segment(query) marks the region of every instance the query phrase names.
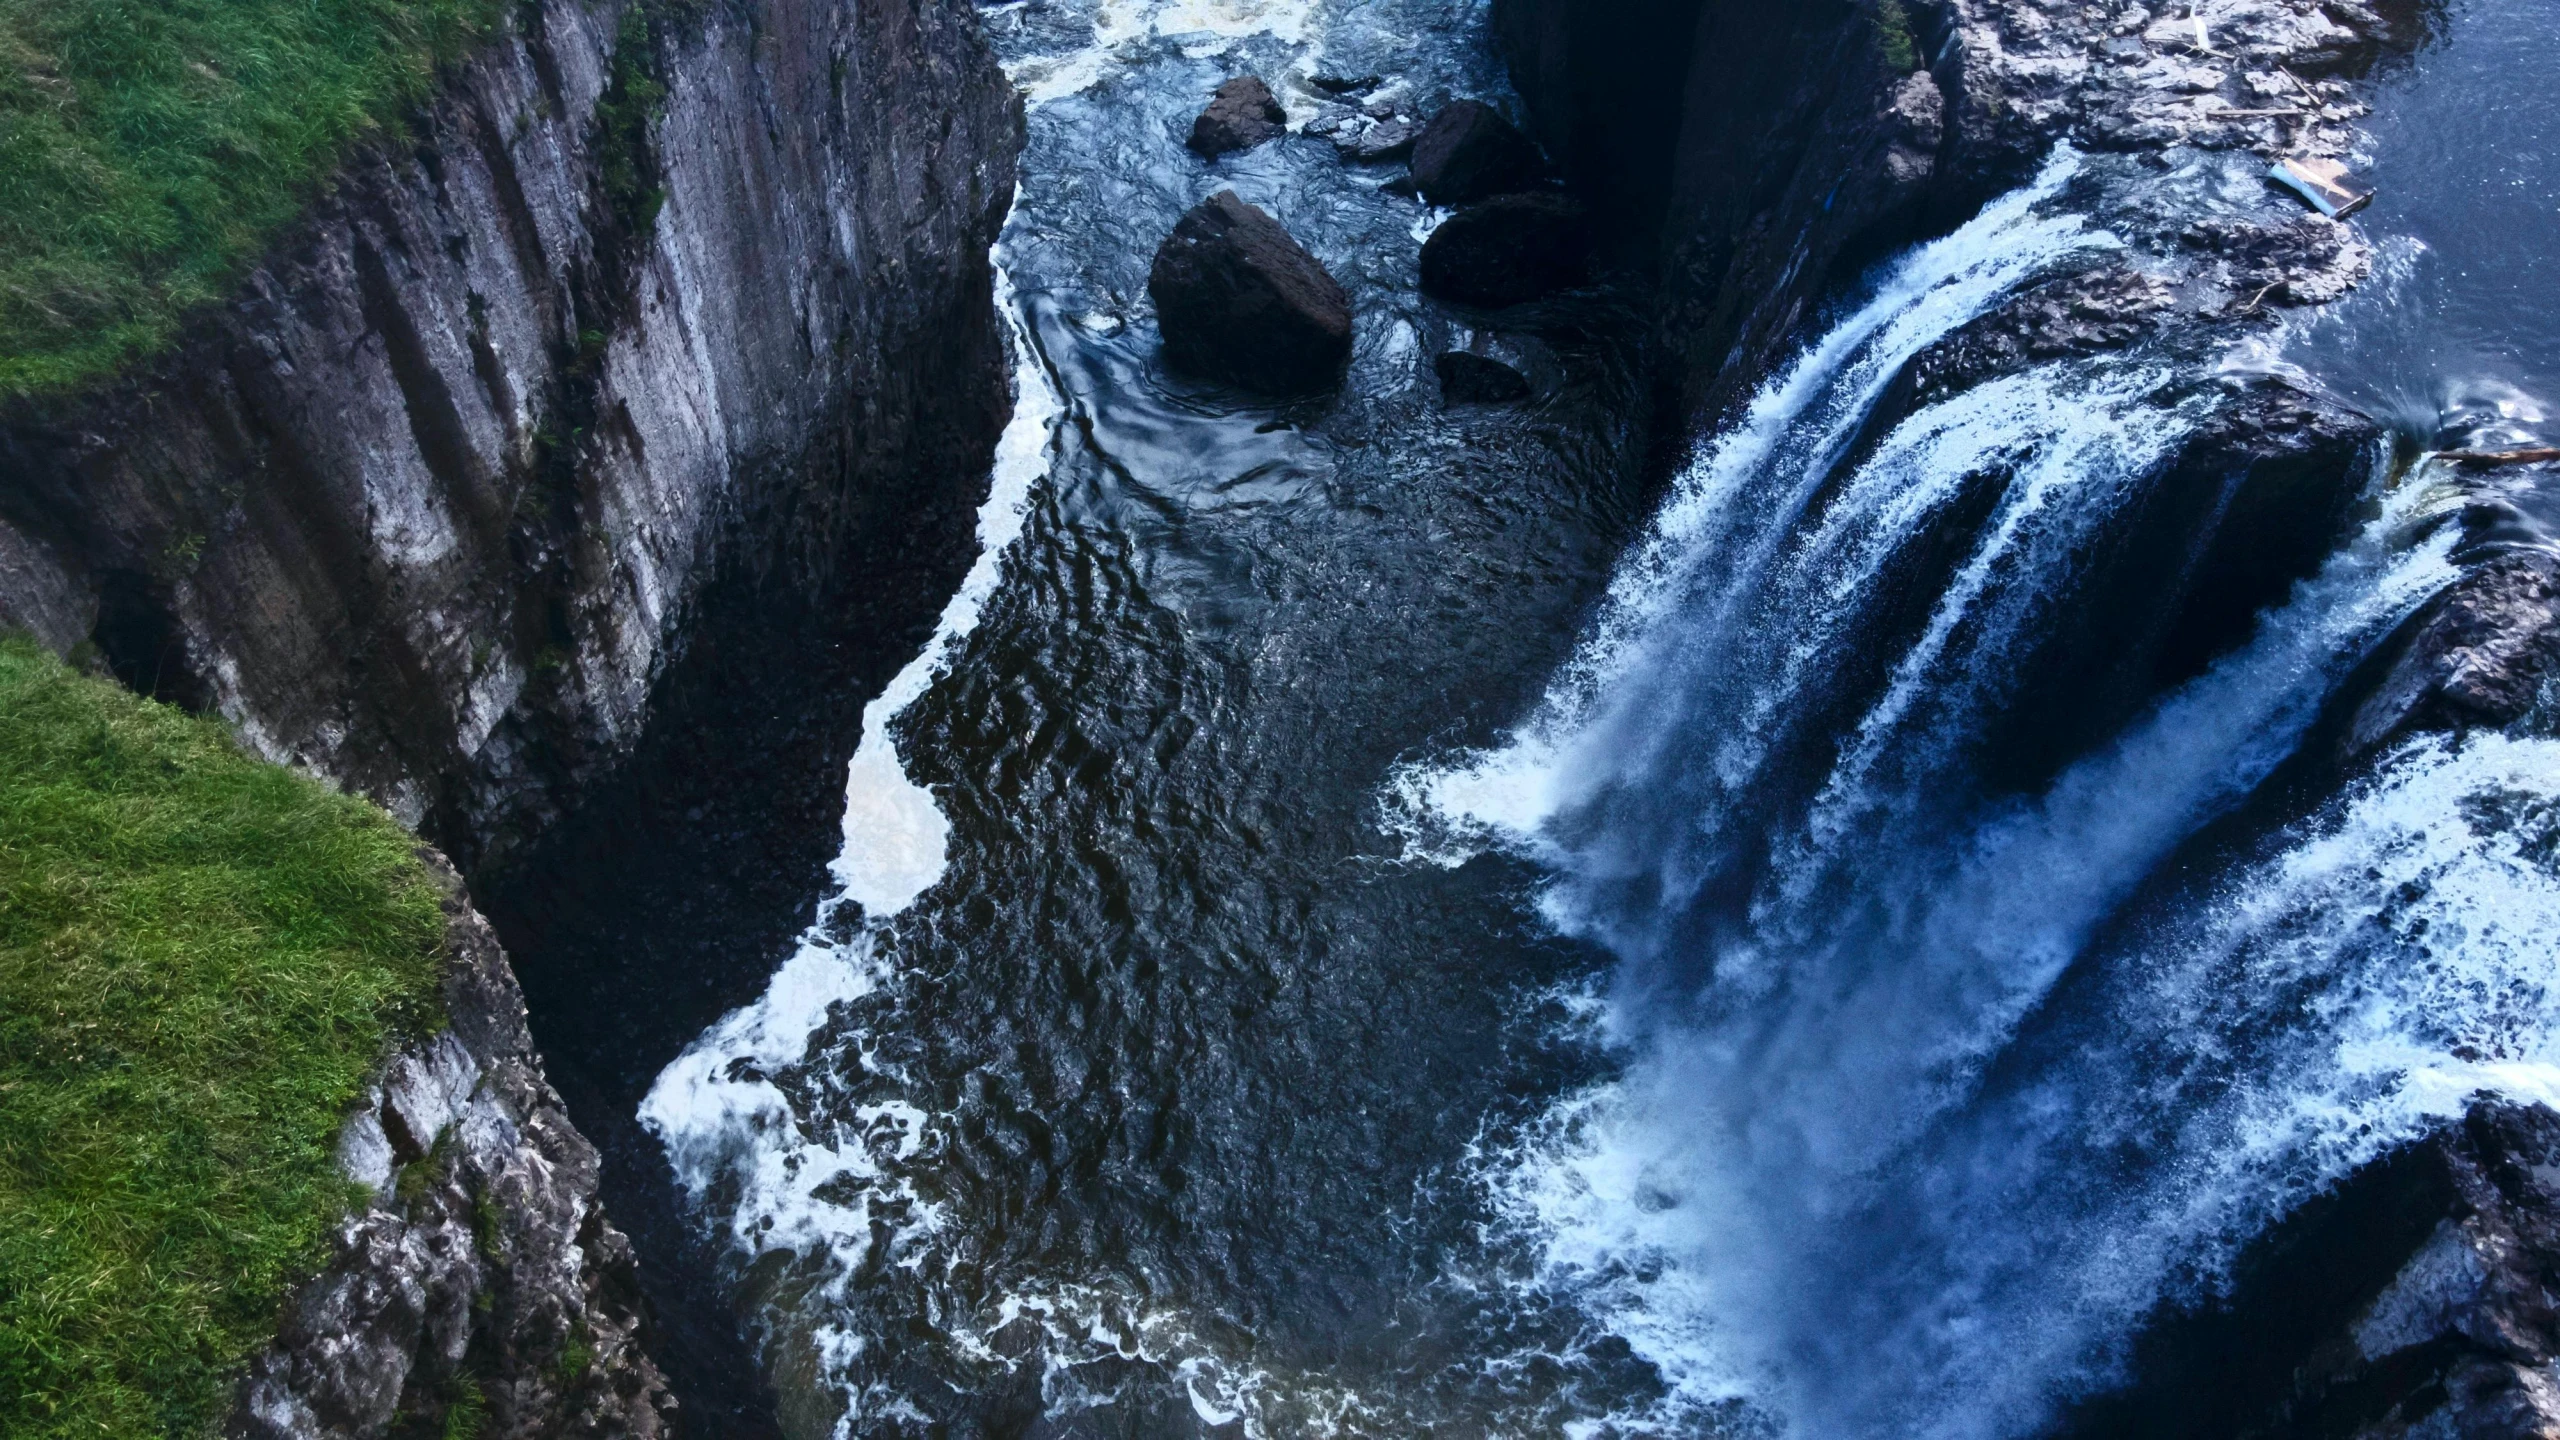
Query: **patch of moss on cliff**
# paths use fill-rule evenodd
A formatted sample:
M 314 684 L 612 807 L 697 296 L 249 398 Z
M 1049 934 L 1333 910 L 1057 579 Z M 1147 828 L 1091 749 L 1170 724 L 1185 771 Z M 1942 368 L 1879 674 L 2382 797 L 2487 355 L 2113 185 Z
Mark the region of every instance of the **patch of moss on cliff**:
M 410 838 L 382 811 L 240 752 L 221 727 L 74 672 L 25 639 L 0 638 L 0 1433 L 18 1440 L 201 1434 L 225 1412 L 237 1366 L 272 1335 L 290 1290 L 325 1259 L 330 1229 L 355 1197 L 334 1164 L 334 1138 L 351 1103 L 392 1042 L 434 1026 L 443 917 Z
M 1918 46 L 1908 11 L 1901 0 L 1876 0 L 1875 21 L 1879 53 L 1888 67 L 1897 73 L 1910 73 L 1921 68 Z
M 169 342 L 189 308 L 225 295 L 243 265 L 297 212 L 353 144 L 378 132 L 429 91 L 438 67 L 502 24 L 503 0 L 0 0 L 0 395 L 62 390 L 103 376 Z

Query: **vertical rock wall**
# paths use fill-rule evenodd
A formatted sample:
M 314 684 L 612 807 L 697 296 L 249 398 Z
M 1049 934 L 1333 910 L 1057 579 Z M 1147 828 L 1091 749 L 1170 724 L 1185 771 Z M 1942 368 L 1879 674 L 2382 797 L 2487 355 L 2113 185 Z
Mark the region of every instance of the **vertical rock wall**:
M 659 1370 L 642 1348 L 642 1308 L 630 1244 L 596 1203 L 598 1155 L 570 1124 L 534 1050 L 517 984 L 489 926 L 471 907 L 450 867 L 430 852 L 424 857 L 447 892 L 446 1028 L 395 1056 L 340 1138 L 342 1164 L 372 1198 L 340 1228 L 333 1260 L 295 1299 L 273 1344 L 251 1362 L 225 1433 L 229 1440 L 336 1440 L 389 1435 L 473 1435 L 486 1440 L 583 1437 L 648 1440 L 671 1433 L 676 1411 Z
M 778 610 L 825 604 L 864 545 L 911 528 L 965 526 L 1007 401 L 986 255 L 1011 194 L 1019 107 L 959 0 L 747 0 L 683 7 L 660 0 L 542 0 L 519 11 L 514 33 L 462 65 L 408 129 L 356 162 L 175 355 L 108 392 L 20 407 L 0 418 L 0 622 L 25 625 L 64 649 L 92 643 L 129 683 L 229 716 L 258 749 L 372 793 L 474 870 L 543 829 L 631 748 L 708 584 L 742 575 Z

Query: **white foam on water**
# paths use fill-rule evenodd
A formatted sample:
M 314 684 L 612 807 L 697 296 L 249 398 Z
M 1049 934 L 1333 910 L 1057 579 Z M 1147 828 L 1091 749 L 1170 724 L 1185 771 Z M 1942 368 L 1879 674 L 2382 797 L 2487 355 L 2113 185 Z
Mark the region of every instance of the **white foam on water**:
M 2050 204 L 2081 169 L 2077 153 L 2059 149 L 2032 184 L 1995 202 L 1954 234 L 1920 247 L 1891 269 L 1874 295 L 1758 394 L 1735 426 L 1708 441 L 1679 479 L 1645 537 L 1618 566 L 1589 635 L 1553 683 L 1533 716 L 1496 750 L 1400 767 L 1387 784 L 1388 821 L 1415 858 L 1457 864 L 1494 842 L 1535 847 L 1543 825 L 1590 793 L 1583 778 L 1606 768 L 1592 759 L 1653 728 L 1626 714 L 1635 702 L 1625 681 L 1653 664 L 1653 649 L 1697 631 L 1719 633 L 1734 625 L 1793 532 L 1795 523 L 1892 379 L 1913 356 L 2069 257 L 2121 245 L 2074 214 L 2049 212 Z
M 2032 1197 L 2052 1178 L 2038 1173 L 2033 1125 L 2081 1126 L 2086 1108 L 2057 1100 L 1966 1146 L 1940 1132 L 1974 1096 L 1980 1063 L 2008 1039 L 2135 880 L 2220 800 L 2244 791 L 2285 755 L 2310 715 L 2305 701 L 2353 654 L 2450 579 L 2449 535 L 2404 553 L 2387 547 L 2400 515 L 2382 519 L 2266 625 L 2251 646 L 2163 704 L 2108 750 L 2071 769 L 2036 805 L 1987 822 L 1942 863 L 1864 862 L 1861 882 L 1884 891 L 1895 922 L 1882 929 L 1842 928 L 1823 912 L 1763 913 L 1753 942 L 1770 952 L 1768 968 L 1729 977 L 1719 971 L 1706 1023 L 1617 1015 L 1610 1032 L 1637 1040 L 1627 1074 L 1569 1099 L 1516 1148 L 1490 1159 L 1485 1181 L 1540 1255 L 1539 1286 L 1575 1296 L 1656 1365 L 1679 1405 L 1748 1397 L 1805 1435 L 2009 1434 L 2042 1412 L 2104 1343 L 2120 1337 L 2159 1292 L 2173 1262 L 2232 1227 L 2231 1196 L 2265 1198 L 2275 1145 L 2201 1143 L 2184 1163 L 2188 1179 L 2225 1160 L 2249 1179 L 2200 1208 L 2127 1218 L 2110 1210 L 2085 1226 L 2029 1236 L 2027 1257 L 2013 1251 L 2046 1217 L 2005 1213 L 1999 1197 L 2008 1189 Z M 2411 1008 L 2404 986 L 2337 1031 L 2338 1077 L 2311 1112 L 2400 1066 L 2410 1077 L 2388 1118 L 2370 1097 L 2351 1119 L 2306 1113 L 2304 1095 L 2274 1097 L 2254 1125 L 2298 1148 L 2309 1133 L 2405 1133 L 2407 1120 L 2457 1104 L 2479 1071 L 2463 1066 L 2458 1079 L 2431 1080 L 2444 1055 L 2405 1048 L 2412 1013 L 2437 1013 L 2467 993 L 2459 983 L 2435 986 L 2425 1006 Z M 2119 1044 L 2207 1044 L 2231 1018 L 2225 993 L 2182 1020 L 2154 1001 L 2128 1004 Z M 1840 1237 L 1902 1224 L 1901 1211 L 1940 1202 L 1996 1238 L 1982 1241 L 1922 1224 L 1923 1235 L 1873 1247 Z M 2345 876 L 2372 838 L 2325 839 L 2288 858 L 2278 874 Z M 2477 894 L 2447 903 L 2439 927 L 2470 904 L 2514 904 Z M 2529 918 L 2550 912 L 2551 897 L 2510 911 Z M 2365 909 L 2339 908 L 2336 924 L 2351 929 Z M 2227 986 L 2228 967 L 2193 967 Z M 2122 1076 L 2122 1089 L 2143 1092 L 2142 1077 Z
M 1004 558 L 1024 528 L 1034 487 L 1048 474 L 1065 402 L 1038 357 L 1010 287 L 1000 271 L 998 303 L 1007 320 L 1014 359 L 1014 411 L 997 444 L 990 493 L 977 516 L 978 557 L 939 619 L 934 638 L 864 710 L 862 737 L 849 771 L 841 853 L 830 867 L 842 894 L 875 918 L 886 919 L 904 910 L 941 877 L 947 861 L 948 821 L 931 795 L 907 775 L 892 734 L 893 722 L 938 679 L 978 622 L 1000 579 Z
M 1290 1437 L 1375 1434 L 1384 1417 L 1358 1395 L 1318 1375 L 1285 1375 L 1224 1352 L 1189 1315 L 1100 1286 L 1062 1283 L 1007 1295 L 981 1308 L 981 1317 L 945 1316 L 942 1331 L 959 1350 L 979 1361 L 1011 1371 L 1037 1366 L 1045 1413 L 1054 1419 L 1110 1405 L 1121 1398 L 1116 1375 L 1134 1360 L 1168 1371 L 1196 1419 L 1209 1426 L 1233 1426 L 1248 1440 L 1286 1440 Z M 1036 1342 L 1025 1346 L 1006 1334 L 1027 1326 L 1039 1332 Z M 1099 1369 L 1106 1378 L 1089 1382 L 1087 1372 Z
M 978 558 L 942 613 L 934 638 L 865 710 L 862 737 L 849 769 L 844 848 L 831 868 L 840 890 L 757 1001 L 732 1013 L 699 1037 L 656 1078 L 638 1114 L 660 1140 L 681 1185 L 696 1204 L 722 1193 L 727 1235 L 741 1255 L 790 1254 L 814 1269 L 799 1303 L 816 1312 L 843 1305 L 846 1286 L 875 1243 L 875 1217 L 892 1201 L 904 1217 L 891 1242 L 903 1248 L 939 1225 L 939 1212 L 920 1201 L 896 1167 L 921 1147 L 930 1116 L 896 1102 L 853 1107 L 851 1123 L 808 1123 L 785 1089 L 785 1080 L 828 1089 L 831 1076 L 809 1074 L 812 1043 L 838 1007 L 895 981 L 870 928 L 839 932 L 843 903 L 858 904 L 875 925 L 897 915 L 940 878 L 947 860 L 948 823 L 931 795 L 906 775 L 896 751 L 892 724 L 943 672 L 977 624 L 1000 579 L 1005 556 L 1024 528 L 1035 488 L 1048 472 L 1065 403 L 1038 357 L 1007 281 L 999 270 L 999 297 L 1014 358 L 1014 410 L 997 446 L 989 496 L 977 515 Z M 863 1339 L 847 1327 L 821 1323 L 807 1337 L 824 1372 L 838 1376 L 862 1353 Z M 863 1407 L 851 1399 L 838 1432 L 848 1433 Z
M 2147 1308 L 2317 1186 L 2487 1086 L 2541 1095 L 2558 1079 L 2551 963 L 2560 871 L 2509 832 L 2459 819 L 2514 785 L 2560 841 L 2560 746 L 2485 738 L 2468 747 L 2421 746 L 2198 905 L 2166 906 L 2134 944 L 2102 929 L 2178 845 L 2257 788 L 2291 753 L 2351 665 L 2454 576 L 2444 496 L 2421 475 L 2375 492 L 2378 514 L 2237 648 L 2028 799 L 1976 801 L 1970 756 L 2073 571 L 2211 404 L 2151 361 L 2111 355 L 1992 380 L 1909 416 L 1845 477 L 1837 461 L 1903 363 L 2063 257 L 2104 241 L 2040 210 L 2060 186 L 2051 175 L 1957 234 L 1917 253 L 1704 450 L 1614 582 L 1591 636 L 1506 746 L 1396 773 L 1385 807 L 1415 857 L 1450 864 L 1497 843 L 1543 863 L 1547 917 L 1628 962 L 1595 1001 L 1626 1068 L 1483 1156 L 1478 1176 L 1537 1260 L 1530 1288 L 1584 1307 L 1659 1371 L 1666 1397 L 1599 1430 L 1693 1434 L 1703 1412 L 1737 1400 L 1794 1435 L 1994 1437 L 2032 1431 L 2073 1388 L 2098 1383 Z M 1890 562 L 1940 533 L 1987 476 L 2001 487 L 1823 768 L 1800 827 L 1758 832 L 1752 810 L 1806 711 L 1896 584 Z M 2071 966 L 2089 963 L 2100 1011 L 2060 1059 L 2025 1029 Z M 1763 855 L 1747 906 L 1690 913 L 1734 854 Z M 2122 1154 L 2161 1154 L 2156 1174 L 2122 1179 Z
M 1091 41 L 1066 52 L 1019 59 L 1008 68 L 1029 103 L 1037 105 L 1079 94 L 1092 88 L 1127 60 L 1132 49 L 1159 40 L 1177 41 L 1194 57 L 1220 53 L 1242 40 L 1269 38 L 1306 51 L 1300 63 L 1311 67 L 1320 35 L 1315 20 L 1319 7 L 1315 0 L 1102 0 L 1093 8 Z
M 858 1031 L 819 1042 L 841 1006 L 894 988 L 901 979 L 881 942 L 884 927 L 937 884 L 948 864 L 949 822 L 932 795 L 908 775 L 893 738 L 896 720 L 954 664 L 1002 579 L 1005 560 L 1024 530 L 1037 488 L 1051 473 L 1068 401 L 1042 361 L 1009 277 L 998 265 L 998 300 L 1013 358 L 1014 411 L 997 444 L 989 496 L 977 515 L 978 556 L 925 647 L 864 710 L 858 752 L 849 766 L 842 849 L 830 868 L 838 889 L 761 998 L 706 1031 L 658 1076 L 639 1116 L 664 1145 L 681 1186 L 696 1204 L 714 1208 L 741 1261 L 786 1258 L 785 1282 L 767 1280 L 768 1344 L 793 1346 L 842 1404 L 834 1433 L 847 1438 L 874 1419 L 927 1420 L 913 1399 L 855 1376 L 868 1344 L 851 1319 L 849 1287 L 878 1247 L 910 1272 L 932 1265 L 945 1218 L 903 1172 L 944 1118 L 902 1101 L 851 1103 L 856 1083 L 899 1081 L 878 1062 L 871 1036 Z M 1248 1436 L 1321 1432 L 1358 1403 L 1313 1381 L 1292 1386 L 1286 1422 L 1270 1422 L 1274 1381 L 1258 1368 L 1228 1358 L 1179 1316 L 1137 1309 L 1098 1290 L 1068 1286 L 998 1304 L 985 1332 L 1027 1315 L 1043 1324 L 1044 1395 L 1060 1414 L 1078 1408 L 1078 1370 L 1105 1355 L 1154 1361 L 1173 1372 L 1198 1416 L 1240 1418 Z M 1016 62 L 1010 72 L 1033 106 L 1083 92 L 1137 44 L 1167 38 L 1200 55 L 1262 36 L 1296 47 L 1298 66 L 1311 70 L 1320 52 L 1312 0 L 1101 0 L 1089 45 Z M 968 1315 L 941 1313 L 936 1319 L 959 1350 L 995 1358 Z M 845 905 L 859 905 L 864 923 L 848 926 Z M 850 1055 L 859 1075 L 836 1073 Z

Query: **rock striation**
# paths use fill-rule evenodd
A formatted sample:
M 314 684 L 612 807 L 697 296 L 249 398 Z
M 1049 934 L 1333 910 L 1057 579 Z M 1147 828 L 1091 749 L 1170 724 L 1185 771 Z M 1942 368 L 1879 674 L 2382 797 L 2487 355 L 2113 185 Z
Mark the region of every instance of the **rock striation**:
M 529 0 L 400 130 L 350 162 L 254 269 L 159 362 L 99 391 L 0 408 L 0 620 L 112 669 L 135 688 L 225 715 L 254 750 L 378 799 L 461 864 L 522 955 L 554 961 L 600 906 L 705 905 L 714 885 L 670 873 L 669 815 L 697 832 L 727 796 L 802 820 L 791 840 L 812 852 L 837 816 L 809 817 L 832 783 L 739 774 L 748 761 L 842 777 L 848 701 L 902 663 L 968 564 L 989 461 L 1011 399 L 989 250 L 1011 201 L 1022 110 L 963 0 L 751 0 L 712 8 L 642 0 Z M 394 1082 L 378 1120 L 399 1176 L 359 1221 L 244 1393 L 243 1433 L 355 1435 L 477 1395 L 494 1434 L 655 1434 L 664 1389 L 637 1345 L 631 1250 L 598 1209 L 596 1162 L 532 1061 L 509 979 L 475 1057 L 447 1090 L 461 1128 L 412 1125 Z M 605 1142 L 617 1209 L 647 1216 L 658 1176 L 583 1054 L 551 1067 Z M 757 1384 L 732 1320 L 716 1306 L 659 1355 L 688 1396 Z M 779 844 L 697 844 L 788 890 L 824 866 Z M 734 1002 L 712 993 L 660 999 L 668 1025 L 700 1024 Z M 637 1278 L 676 1302 L 708 1298 L 670 1286 L 663 1220 Z M 639 876 L 638 893 L 599 891 L 597 874 Z
M 542 832 L 628 755 L 718 582 L 776 613 L 828 605 L 852 584 L 900 584 L 896 552 L 934 534 L 965 550 L 969 517 L 1008 398 L 987 251 L 1011 197 L 1019 104 L 958 0 L 762 0 L 718 8 L 540 0 L 517 9 L 510 33 L 461 65 L 405 133 L 355 160 L 224 304 L 158 365 L 102 392 L 15 406 L 0 416 L 0 616 L 67 650 L 93 644 L 127 681 L 226 716 L 263 756 L 304 765 L 382 801 L 477 874 Z
M 671 1434 L 675 1409 L 661 1374 L 642 1348 L 645 1324 L 630 1242 L 605 1218 L 597 1199 L 598 1156 L 571 1124 L 536 1055 L 516 980 L 491 928 L 465 898 L 458 875 L 432 851 L 421 853 L 444 888 L 447 924 L 446 1029 L 394 1056 L 340 1137 L 341 1164 L 371 1198 L 339 1231 L 334 1259 L 296 1298 L 273 1345 L 250 1363 L 224 1434 L 234 1440 L 371 1440 L 394 1430 L 525 1440 L 541 1437 L 654 1437 Z

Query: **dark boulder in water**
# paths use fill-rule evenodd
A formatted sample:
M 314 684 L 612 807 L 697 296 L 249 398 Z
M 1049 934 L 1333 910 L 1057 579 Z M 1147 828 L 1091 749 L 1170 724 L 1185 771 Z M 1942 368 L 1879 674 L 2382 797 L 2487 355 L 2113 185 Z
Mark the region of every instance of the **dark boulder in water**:
M 1466 351 L 1451 351 L 1435 357 L 1434 368 L 1442 384 L 1444 401 L 1451 404 L 1509 404 L 1528 398 L 1533 391 L 1529 380 L 1520 370 L 1498 358 Z
M 1416 142 L 1418 130 L 1412 121 L 1400 118 L 1390 118 L 1375 122 L 1361 132 L 1348 153 L 1350 158 L 1362 163 L 1383 163 L 1410 156 Z
M 1532 185 L 1542 177 L 1545 167 L 1538 147 L 1498 112 L 1478 101 L 1458 101 L 1440 112 L 1413 142 L 1412 174 L 1422 195 L 1436 205 L 1462 205 Z
M 1186 213 L 1156 255 L 1148 288 L 1158 310 L 1168 362 L 1177 369 L 1264 392 L 1285 393 L 1319 388 L 1336 380 L 1351 351 L 1352 317 L 1349 297 L 1318 260 L 1270 215 L 1226 190 Z
M 1252 148 L 1284 133 L 1288 116 L 1265 82 L 1256 77 L 1244 76 L 1223 83 L 1204 112 L 1196 119 L 1187 146 L 1205 158 Z
M 1587 214 L 1574 201 L 1554 193 L 1503 195 L 1458 213 L 1434 231 L 1421 252 L 1421 286 L 1428 295 L 1464 304 L 1493 307 L 1523 303 L 1585 282 L 1591 270 L 1591 241 Z

